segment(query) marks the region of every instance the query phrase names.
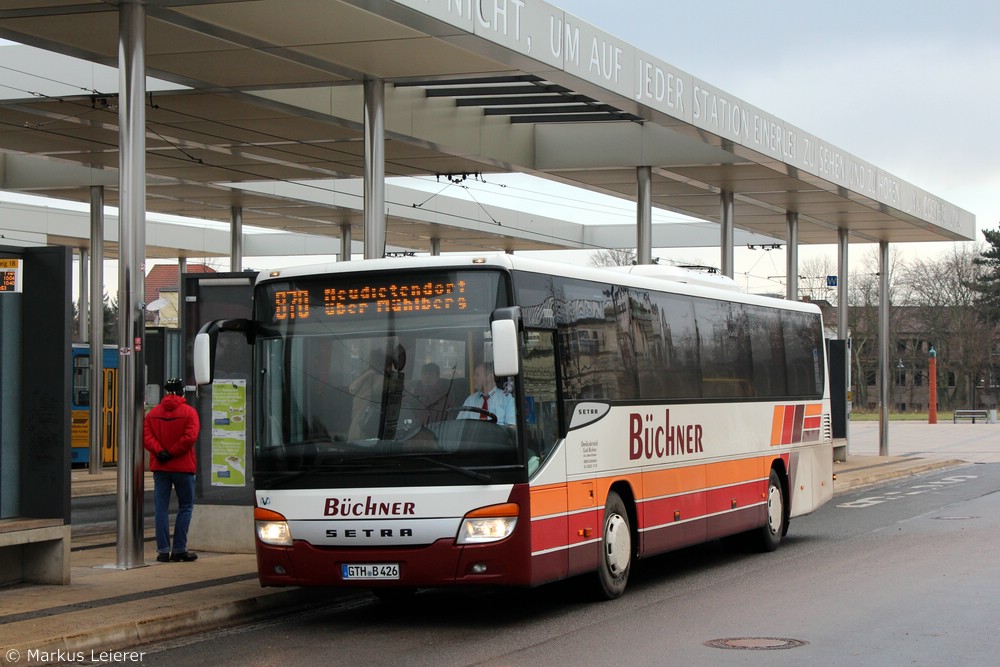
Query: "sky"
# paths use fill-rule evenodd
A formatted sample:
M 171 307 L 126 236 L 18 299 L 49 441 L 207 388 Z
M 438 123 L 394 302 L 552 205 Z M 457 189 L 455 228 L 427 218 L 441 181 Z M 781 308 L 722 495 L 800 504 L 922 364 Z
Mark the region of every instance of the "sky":
M 773 115 L 976 215 L 978 240 L 983 228 L 996 229 L 1000 220 L 1000 160 L 1000 135 L 994 127 L 1000 103 L 1000 4 L 992 0 L 839 0 L 835 3 L 809 0 L 716 0 L 706 3 L 671 0 L 551 0 L 552 4 Z M 784 251 L 763 252 L 736 248 L 736 281 L 751 291 L 783 291 Z M 546 200 L 573 218 L 578 207 L 570 205 L 572 195 L 554 188 L 534 190 L 539 184 L 493 178 L 495 184 L 509 184 L 497 203 L 509 206 L 517 198 L 540 210 Z M 654 257 L 719 266 L 719 250 L 711 248 L 699 250 L 654 249 Z M 940 256 L 951 249 L 950 242 L 892 245 L 905 258 Z M 801 261 L 825 257 L 836 266 L 835 246 L 802 246 Z M 621 221 L 635 220 L 633 203 L 607 201 L 604 216 L 619 214 Z M 874 245 L 851 245 L 852 268 Z M 260 268 L 282 261 L 278 258 L 248 258 L 244 264 Z M 679 219 L 668 212 L 655 219 Z M 489 188 L 478 188 L 475 196 L 482 197 Z M 454 187 L 448 196 L 463 196 Z

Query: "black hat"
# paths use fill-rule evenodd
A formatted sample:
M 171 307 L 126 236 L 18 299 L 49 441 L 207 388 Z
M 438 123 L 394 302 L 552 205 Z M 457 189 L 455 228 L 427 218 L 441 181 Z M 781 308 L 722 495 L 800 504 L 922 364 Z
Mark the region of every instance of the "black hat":
M 178 395 L 182 395 L 184 390 L 184 384 L 182 379 L 178 378 L 172 378 L 167 380 L 164 385 L 164 389 L 166 393 Z

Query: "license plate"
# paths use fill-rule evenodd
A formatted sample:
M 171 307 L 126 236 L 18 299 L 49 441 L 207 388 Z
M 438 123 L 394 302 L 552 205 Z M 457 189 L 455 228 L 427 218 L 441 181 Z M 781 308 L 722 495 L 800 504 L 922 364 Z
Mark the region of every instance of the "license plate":
M 396 563 L 382 563 L 380 564 L 342 564 L 342 578 L 345 580 L 399 580 L 399 565 Z

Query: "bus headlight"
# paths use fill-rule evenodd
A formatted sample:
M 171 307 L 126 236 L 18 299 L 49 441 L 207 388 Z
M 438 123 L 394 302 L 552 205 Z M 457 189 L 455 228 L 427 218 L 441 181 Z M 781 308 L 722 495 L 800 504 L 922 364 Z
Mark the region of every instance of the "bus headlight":
M 284 516 L 276 512 L 260 508 L 255 508 L 254 513 L 256 533 L 259 540 L 266 544 L 277 546 L 292 546 L 293 542 L 290 529 Z
M 457 539 L 457 544 L 469 544 L 486 543 L 504 539 L 512 534 L 515 528 L 519 512 L 519 506 L 513 502 L 481 508 L 468 513 L 464 518 L 458 532 Z

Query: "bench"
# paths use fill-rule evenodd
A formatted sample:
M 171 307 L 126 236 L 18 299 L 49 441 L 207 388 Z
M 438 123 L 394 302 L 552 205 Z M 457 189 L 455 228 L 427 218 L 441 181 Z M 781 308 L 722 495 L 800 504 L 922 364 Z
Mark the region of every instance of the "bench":
M 71 526 L 64 523 L 62 519 L 42 519 L 13 518 L 0 520 L 0 585 L 22 582 L 63 585 L 70 583 L 70 556 Z
M 973 424 L 976 423 L 976 420 L 987 421 L 988 417 L 987 411 L 983 409 L 965 409 L 961 410 L 954 410 L 953 423 L 957 423 L 961 419 L 966 419 L 971 420 Z

